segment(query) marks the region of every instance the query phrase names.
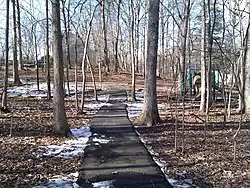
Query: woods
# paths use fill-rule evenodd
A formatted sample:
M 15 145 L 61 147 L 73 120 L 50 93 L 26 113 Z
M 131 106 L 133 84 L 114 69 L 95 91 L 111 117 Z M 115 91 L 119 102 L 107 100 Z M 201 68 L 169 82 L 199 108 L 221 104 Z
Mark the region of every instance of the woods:
M 44 137 L 51 136 L 51 143 L 58 139 L 70 139 L 75 136 L 72 130 L 80 120 L 84 122 L 84 126 L 88 126 L 95 113 L 104 105 L 116 103 L 110 97 L 115 90 L 125 90 L 127 94 L 126 103 L 129 115 L 129 108 L 133 105 L 135 115 L 130 120 L 141 137 L 149 139 L 145 142 L 146 147 L 152 148 L 159 153 L 158 158 L 162 159 L 166 165 L 171 162 L 174 169 L 165 172 L 167 176 L 182 179 L 176 175 L 185 171 L 191 172 L 201 179 L 201 186 L 213 186 L 229 187 L 246 186 L 239 183 L 237 169 L 244 177 L 244 182 L 249 182 L 249 156 L 250 149 L 247 144 L 249 139 L 250 91 L 250 51 L 249 46 L 250 6 L 248 0 L 186 0 L 156 0 L 86 0 L 82 1 L 70 0 L 35 1 L 31 0 L 8 0 L 0 2 L 2 23 L 0 30 L 0 62 L 1 90 L 0 139 L 12 139 L 13 135 L 18 135 L 40 134 Z M 218 161 L 214 167 L 210 162 L 226 155 L 222 166 Z M 209 160 L 204 177 L 200 177 L 198 172 Z M 39 126 L 32 119 L 32 112 L 39 121 Z M 245 158 L 247 163 L 240 172 L 239 166 L 243 165 Z M 26 116 L 26 121 L 30 121 L 28 128 L 23 123 Z M 231 179 L 226 172 L 229 165 Z M 25 111 L 31 108 L 35 112 Z M 222 177 L 218 181 L 217 173 Z M 182 167 L 191 164 L 190 168 Z M 32 128 L 34 123 L 37 131 Z

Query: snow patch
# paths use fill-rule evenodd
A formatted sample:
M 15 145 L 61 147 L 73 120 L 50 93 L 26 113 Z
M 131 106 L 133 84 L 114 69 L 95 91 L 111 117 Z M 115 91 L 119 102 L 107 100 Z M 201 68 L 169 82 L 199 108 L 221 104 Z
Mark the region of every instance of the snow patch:
M 93 188 L 114 188 L 113 184 L 114 180 L 110 180 L 112 181 L 104 181 L 92 183 Z
M 106 144 L 110 142 L 111 141 L 107 139 L 93 138 L 93 142 L 97 142 L 102 144 Z
M 108 103 L 107 102 L 109 101 L 110 95 L 111 94 L 105 94 L 107 95 L 102 95 L 98 96 L 98 100 L 104 102 Z
M 143 103 L 144 97 L 144 93 L 142 92 L 136 92 L 135 94 L 136 96 L 136 100 L 138 101 L 134 102 L 129 102 L 126 103 L 127 106 L 127 110 L 129 119 L 136 117 L 137 117 L 141 114 Z M 131 94 L 129 93 L 127 93 L 127 100 L 129 101 L 129 100 L 131 96 Z
M 80 187 L 76 182 L 79 175 L 79 173 L 77 172 L 75 173 L 70 174 L 66 177 L 62 176 L 55 176 L 46 183 L 45 184 L 33 187 L 34 188 L 78 188 Z
M 45 146 L 43 155 L 46 156 L 52 156 L 62 158 L 72 158 L 72 157 L 80 155 L 84 153 L 84 150 L 87 145 L 88 144 L 86 144 L 89 138 L 92 134 L 89 127 L 83 127 L 79 128 L 75 128 L 71 129 L 71 131 L 75 138 L 74 139 L 70 139 L 66 141 L 61 145 L 53 145 Z
M 102 106 L 112 106 L 112 104 L 108 103 L 100 102 L 102 103 L 98 102 L 91 102 L 93 103 L 85 104 L 85 107 L 91 109 L 95 110 L 99 110 Z
M 127 104 L 128 117 L 130 118 L 137 117 L 141 114 L 143 103 L 141 102 L 135 102 L 133 103 L 129 102 L 125 104 Z

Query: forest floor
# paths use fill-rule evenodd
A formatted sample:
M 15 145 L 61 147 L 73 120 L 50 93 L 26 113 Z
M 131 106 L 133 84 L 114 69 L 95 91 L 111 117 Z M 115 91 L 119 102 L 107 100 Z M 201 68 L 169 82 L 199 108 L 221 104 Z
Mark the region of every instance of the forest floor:
M 233 137 L 237 130 L 239 125 L 240 116 L 235 113 L 237 106 L 233 103 L 231 117 L 225 123 L 223 116 L 223 105 L 222 101 L 216 101 L 210 111 L 208 124 L 204 126 L 205 113 L 199 111 L 198 102 L 190 100 L 186 101 L 184 115 L 182 102 L 175 97 L 169 97 L 170 93 L 174 91 L 174 85 L 172 80 L 157 79 L 158 105 L 162 122 L 152 127 L 148 127 L 135 125 L 137 131 L 141 139 L 152 154 L 154 158 L 161 166 L 166 175 L 174 181 L 182 182 L 191 187 L 250 187 L 250 127 L 245 116 L 243 118 L 243 123 L 236 140 L 236 158 L 234 161 L 233 148 Z M 9 98 L 9 107 L 12 113 L 0 113 L 0 187 L 30 187 L 42 184 L 50 179 L 55 179 L 58 177 L 64 177 L 70 179 L 75 179 L 75 172 L 79 171 L 78 167 L 81 166 L 83 156 L 79 155 L 72 157 L 54 157 L 50 155 L 43 155 L 44 149 L 49 145 L 59 145 L 66 142 L 67 138 L 60 138 L 53 136 L 52 132 L 53 128 L 53 104 L 40 93 L 35 93 L 35 96 L 30 94 L 25 96 L 18 93 L 12 93 Z M 70 128 L 88 127 L 90 121 L 97 109 L 91 106 L 92 100 L 92 94 L 87 97 L 85 112 L 83 115 L 76 112 L 74 96 L 66 98 L 66 111 Z M 97 83 L 98 88 L 104 90 L 115 88 L 130 90 L 131 76 L 125 73 L 120 73 L 117 75 L 111 73 L 104 76 L 102 85 Z M 142 75 L 137 75 L 136 90 L 141 92 L 144 83 Z M 130 116 L 132 122 L 140 112 L 140 109 Z M 175 152 L 175 134 L 177 132 L 177 149 Z M 23 79 L 27 78 L 29 74 L 36 74 L 30 70 Z M 92 86 L 90 82 L 87 85 L 87 89 L 91 89 Z M 34 78 L 29 77 L 28 81 L 35 82 Z M 233 102 L 238 102 L 234 98 Z M 184 125 L 182 122 L 184 117 Z

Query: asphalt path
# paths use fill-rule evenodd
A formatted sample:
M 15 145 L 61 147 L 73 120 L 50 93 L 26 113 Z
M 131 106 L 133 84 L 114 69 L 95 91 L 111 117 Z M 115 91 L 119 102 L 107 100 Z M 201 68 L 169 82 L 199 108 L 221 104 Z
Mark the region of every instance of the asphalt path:
M 105 187 L 113 188 L 133 188 L 137 187 L 142 188 L 165 188 L 172 187 L 166 179 L 160 169 L 154 161 L 142 142 L 140 140 L 127 116 L 126 104 L 124 104 L 127 98 L 125 91 L 115 90 L 117 91 L 111 91 L 109 101 L 112 105 L 103 106 L 94 117 L 91 123 L 91 130 L 93 134 L 88 141 L 83 160 L 84 165 L 77 181 L 80 186 L 86 188 L 93 187 L 93 183 L 109 181 L 113 183 Z

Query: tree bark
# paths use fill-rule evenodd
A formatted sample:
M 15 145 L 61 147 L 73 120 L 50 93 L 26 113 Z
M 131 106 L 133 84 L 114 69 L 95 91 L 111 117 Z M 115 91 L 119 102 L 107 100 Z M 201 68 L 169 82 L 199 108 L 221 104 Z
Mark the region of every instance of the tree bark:
M 89 26 L 85 41 L 83 57 L 82 62 L 82 79 L 83 77 L 82 84 L 82 95 L 81 99 L 80 110 L 83 110 L 84 106 L 85 89 L 86 75 L 86 65 L 87 53 L 89 40 L 92 27 L 92 23 L 94 16 L 94 14 L 96 10 L 99 5 L 100 4 L 97 4 L 94 9 L 93 11 L 89 22 Z
M 243 81 L 244 92 L 243 96 L 244 94 L 245 113 L 246 115 L 250 115 L 250 50 L 249 46 L 250 42 L 250 15 L 249 13 L 248 21 L 248 25 L 246 33 L 245 42 L 244 41 L 245 48 L 245 52 L 243 62 L 244 65 L 243 70 L 243 77 L 245 81 L 244 83 Z
M 207 1 L 203 0 L 202 17 L 202 22 L 201 39 L 201 89 L 200 87 L 201 93 L 200 110 L 200 111 L 204 111 L 205 110 L 206 98 L 206 2 Z
M 51 88 L 50 81 L 51 83 L 50 74 L 50 61 L 49 46 L 49 22 L 48 7 L 48 0 L 46 0 L 46 55 L 47 71 L 47 91 L 48 89 L 47 94 L 47 99 L 49 99 L 50 101 L 51 97 Z
M 19 0 L 16 0 L 17 12 L 17 19 L 18 35 L 18 40 L 19 56 L 19 61 L 18 66 L 19 64 L 19 70 L 23 70 L 23 64 L 22 57 L 23 59 L 22 55 L 23 57 L 22 52 L 22 42 L 21 27 L 21 22 L 20 13 L 20 9 Z
M 91 63 L 88 54 L 87 56 L 87 63 L 89 67 L 92 80 L 93 86 L 94 97 L 95 101 L 98 101 L 97 95 L 96 84 L 94 73 L 94 71 Z
M 151 126 L 158 123 L 160 120 L 157 103 L 156 82 L 156 76 L 157 60 L 158 40 L 159 18 L 159 1 L 149 0 L 148 19 L 147 41 L 147 55 L 145 71 L 146 72 L 145 76 L 144 101 L 142 112 L 138 120 L 137 119 L 138 123 L 142 124 L 146 124 L 147 126 Z
M 38 49 L 37 41 L 36 28 L 35 24 L 34 26 L 33 33 L 34 31 L 33 35 L 34 33 L 34 39 L 35 51 L 35 55 L 36 69 L 37 86 L 37 90 L 40 90 L 40 85 L 39 87 L 40 83 L 39 76 L 39 72 L 38 57 L 38 51 L 37 47 Z
M 58 0 L 52 0 L 52 21 L 53 37 L 53 41 L 54 63 L 54 93 L 53 97 L 54 107 L 55 132 L 59 135 L 62 136 L 71 136 L 71 131 L 70 131 L 66 116 L 64 99 L 65 95 L 63 89 L 63 76 L 64 78 L 63 69 L 63 61 L 62 40 L 61 28 L 60 19 L 60 1 Z
M 119 66 L 118 50 L 118 46 L 120 31 L 120 7 L 122 0 L 118 0 L 118 5 L 117 9 L 118 7 L 117 18 L 117 31 L 116 35 L 115 48 L 115 72 L 118 72 Z
M 70 25 L 69 20 L 69 4 L 68 7 L 67 16 L 66 18 L 65 8 L 66 4 L 65 6 L 66 1 L 62 0 L 63 6 L 62 10 L 63 16 L 63 20 L 65 31 L 65 36 L 66 52 L 66 75 L 67 91 L 67 95 L 70 96 L 70 92 L 69 77 L 69 70 L 71 67 L 70 51 L 69 40 L 69 28 L 70 30 L 69 25 Z
M 5 37 L 5 64 L 4 81 L 4 85 L 2 99 L 2 109 L 7 109 L 7 96 L 8 80 L 8 68 L 9 52 L 9 0 L 6 0 L 6 20 Z
M 106 0 L 101 0 L 102 16 L 102 24 L 103 36 L 104 46 L 103 50 L 104 54 L 104 65 L 106 69 L 106 73 L 110 71 L 109 66 L 108 48 L 107 43 L 107 31 L 106 26 L 105 11 L 105 4 Z
M 130 3 L 131 20 L 130 26 L 131 28 L 130 34 L 131 40 L 130 44 L 131 44 L 130 48 L 131 54 L 131 73 L 132 77 L 131 86 L 131 101 L 135 101 L 136 100 L 135 95 L 135 37 L 134 39 L 135 33 L 135 13 L 133 0 L 131 0 Z
M 19 77 L 18 67 L 17 54 L 17 30 L 16 13 L 16 4 L 15 0 L 12 0 L 13 10 L 13 30 L 14 38 L 13 55 L 13 77 L 14 85 L 20 85 L 22 84 Z
M 75 41 L 75 47 L 74 45 L 75 49 L 75 96 L 76 108 L 77 112 L 79 110 L 79 106 L 78 93 L 78 55 L 77 44 L 78 46 L 77 40 L 78 34 L 76 30 Z
M 216 0 L 214 0 L 213 7 L 213 11 L 211 9 L 211 1 L 209 0 L 207 0 L 208 12 L 209 16 L 208 25 L 208 54 L 207 71 L 207 75 L 206 80 L 207 78 L 206 89 L 206 109 L 206 113 L 208 116 L 209 110 L 210 106 L 211 108 L 212 102 L 212 94 L 211 96 L 212 90 L 211 83 L 211 79 L 212 73 L 211 75 L 212 69 L 212 62 L 213 44 L 213 35 L 215 26 L 216 14 L 215 10 L 216 4 Z M 212 17 L 211 13 L 212 14 L 213 12 L 213 17 Z M 211 19 L 213 18 L 213 20 Z
M 190 0 L 188 0 L 185 2 L 184 15 L 183 20 L 183 24 L 181 34 L 181 43 L 180 60 L 180 78 L 182 89 L 182 97 L 184 98 L 186 86 L 186 74 L 187 76 L 186 67 L 186 48 L 187 36 L 188 26 L 190 11 Z

